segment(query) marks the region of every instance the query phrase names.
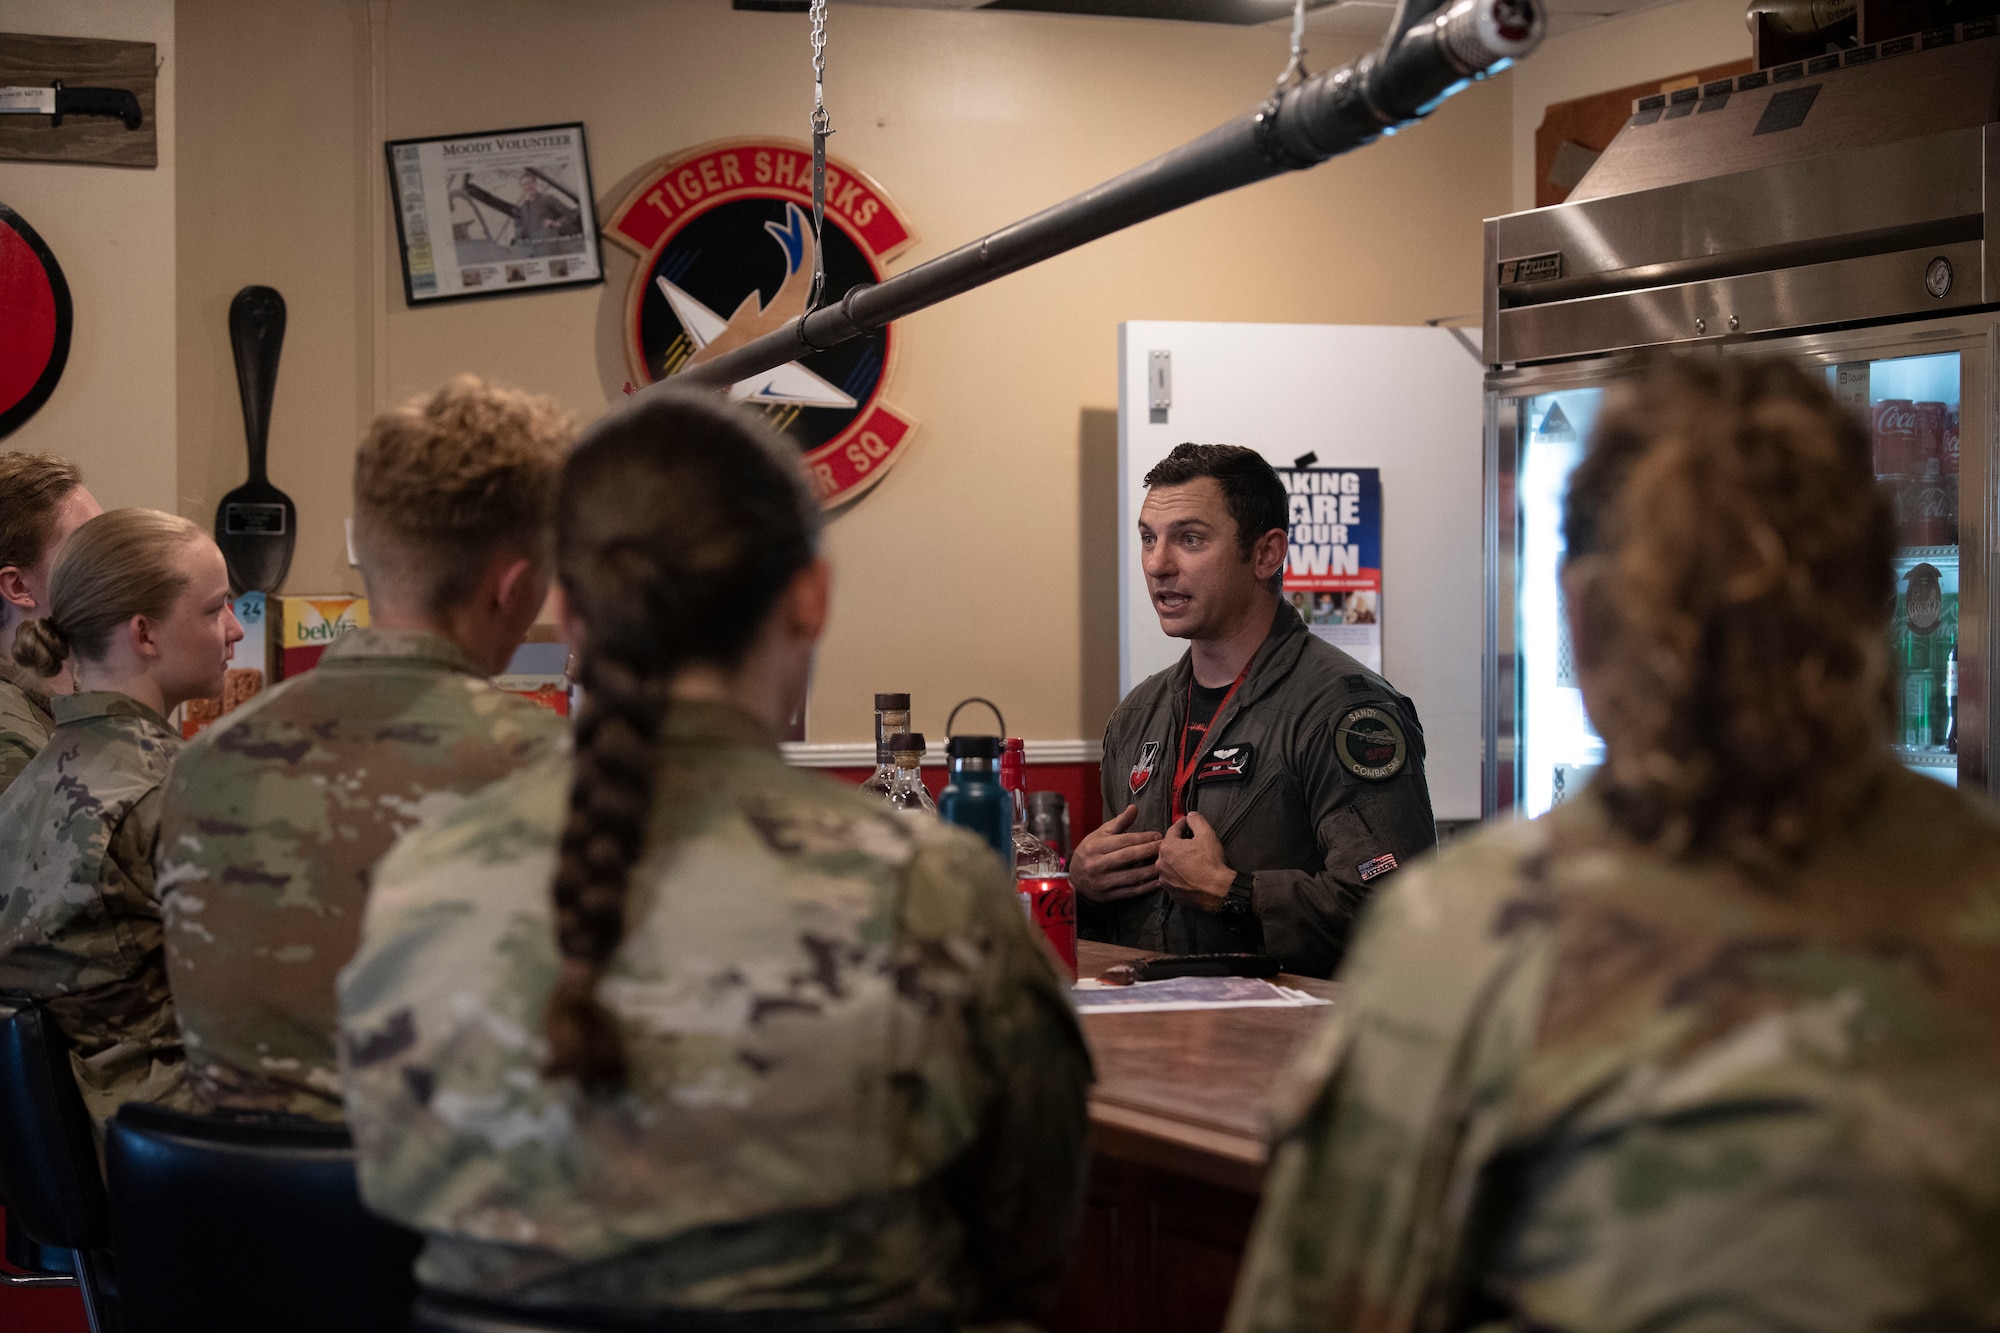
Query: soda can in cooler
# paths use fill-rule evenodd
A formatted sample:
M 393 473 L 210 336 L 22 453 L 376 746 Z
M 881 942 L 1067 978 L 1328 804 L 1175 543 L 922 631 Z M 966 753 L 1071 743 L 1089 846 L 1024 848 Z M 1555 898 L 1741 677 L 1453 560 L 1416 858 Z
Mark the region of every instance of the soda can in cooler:
M 1923 470 L 1909 480 L 1904 520 L 1900 540 L 1905 546 L 1930 547 L 1952 544 L 1955 539 L 1955 487 L 1948 487 L 1940 471 L 1938 458 L 1932 457 L 1925 462 Z
M 1878 402 L 1874 408 L 1872 437 L 1875 472 L 1880 476 L 1887 477 L 1908 475 L 1921 469 L 1913 462 L 1917 431 L 1916 405 L 1912 400 L 1891 399 Z
M 1948 518 L 1946 542 L 1952 545 L 1959 544 L 1959 479 L 1961 448 L 1960 423 L 1957 409 L 1951 408 L 1946 411 L 1940 454 Z
M 1070 877 L 1064 872 L 1050 875 L 1016 878 L 1017 888 L 1028 916 L 1042 931 L 1073 980 L 1077 974 L 1077 945 L 1075 899 Z
M 1945 403 L 1936 401 L 1920 401 L 1913 403 L 1915 418 L 1907 473 L 1920 476 L 1926 475 L 1930 461 L 1936 460 L 1941 474 L 1944 469 L 1945 433 L 1949 410 Z

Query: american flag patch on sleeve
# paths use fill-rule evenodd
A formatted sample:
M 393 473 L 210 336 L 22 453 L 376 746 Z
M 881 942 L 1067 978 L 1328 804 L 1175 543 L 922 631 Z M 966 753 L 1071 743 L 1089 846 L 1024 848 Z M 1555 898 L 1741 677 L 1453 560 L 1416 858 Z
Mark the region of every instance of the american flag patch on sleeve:
M 1398 868 L 1399 864 L 1394 854 L 1384 854 L 1358 866 L 1359 879 L 1365 883 Z

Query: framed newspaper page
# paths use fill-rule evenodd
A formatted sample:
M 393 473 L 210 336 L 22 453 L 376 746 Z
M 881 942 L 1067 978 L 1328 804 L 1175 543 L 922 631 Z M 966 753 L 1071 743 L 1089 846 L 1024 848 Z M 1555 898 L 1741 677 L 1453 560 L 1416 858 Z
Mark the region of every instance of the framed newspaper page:
M 555 287 L 598 284 L 604 280 L 584 124 L 572 123 L 440 137 L 391 141 L 385 145 L 394 200 L 405 293 L 410 306 Z

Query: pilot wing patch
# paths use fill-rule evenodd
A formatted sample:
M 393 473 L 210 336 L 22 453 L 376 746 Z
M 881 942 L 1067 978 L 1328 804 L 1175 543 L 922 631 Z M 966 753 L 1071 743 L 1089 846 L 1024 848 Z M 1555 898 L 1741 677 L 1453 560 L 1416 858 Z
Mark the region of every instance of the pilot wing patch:
M 1241 781 L 1249 776 L 1254 755 L 1254 747 L 1242 744 L 1211 751 L 1198 768 L 1194 779 L 1197 784 L 1214 782 Z

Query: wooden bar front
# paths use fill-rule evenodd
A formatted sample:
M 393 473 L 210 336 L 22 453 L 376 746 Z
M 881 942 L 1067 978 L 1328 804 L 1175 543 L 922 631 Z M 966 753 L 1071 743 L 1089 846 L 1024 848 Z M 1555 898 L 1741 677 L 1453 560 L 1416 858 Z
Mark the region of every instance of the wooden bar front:
M 1045 1324 L 1056 1333 L 1212 1333 L 1221 1326 L 1254 1215 L 1265 1164 L 1264 1103 L 1280 1072 L 1304 1038 L 1330 1015 L 1329 1008 L 1316 1007 L 1088 1015 L 1082 1020 L 1098 1076 L 1089 1104 L 1094 1148 L 1088 1210 L 1069 1287 Z M 1112 963 L 1145 954 L 1085 941 L 1079 945 L 1080 974 L 1093 977 Z M 1334 983 L 1287 976 L 1283 984 L 1331 999 L 1338 993 Z

